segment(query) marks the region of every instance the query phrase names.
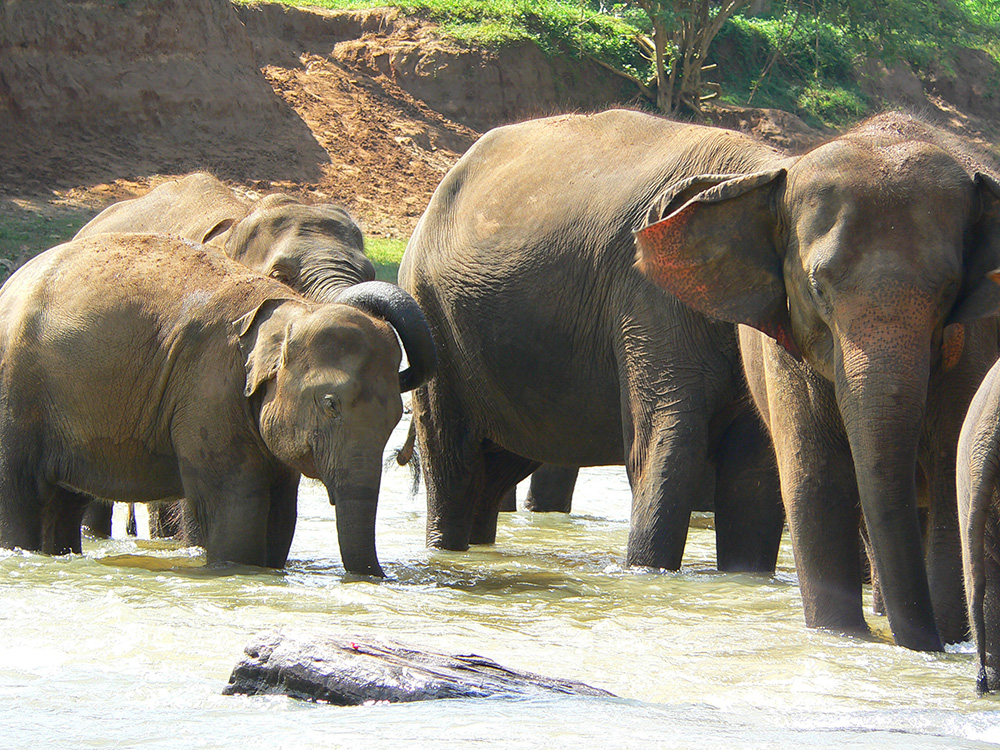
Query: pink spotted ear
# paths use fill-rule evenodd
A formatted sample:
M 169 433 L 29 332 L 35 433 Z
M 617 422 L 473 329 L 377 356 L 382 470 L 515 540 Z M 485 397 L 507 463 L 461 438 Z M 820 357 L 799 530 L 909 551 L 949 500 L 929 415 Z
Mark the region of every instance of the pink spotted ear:
M 796 357 L 801 356 L 791 332 L 780 257 L 775 243 L 776 223 L 773 208 L 776 191 L 783 185 L 785 170 L 780 169 L 728 179 L 700 193 L 665 217 L 635 232 L 637 267 L 652 281 L 694 309 L 713 318 L 751 326 L 772 337 Z
M 960 323 L 953 323 L 944 327 L 941 349 L 942 349 L 942 365 L 944 370 L 948 371 L 954 368 L 958 363 L 961 358 L 964 348 L 965 337 L 964 332 L 964 325 Z

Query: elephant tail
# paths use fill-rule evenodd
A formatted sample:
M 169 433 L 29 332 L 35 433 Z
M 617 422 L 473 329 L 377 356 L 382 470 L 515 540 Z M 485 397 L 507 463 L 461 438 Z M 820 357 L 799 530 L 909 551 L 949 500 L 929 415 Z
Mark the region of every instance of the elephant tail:
M 385 462 L 385 470 L 393 463 L 402 466 L 409 466 L 411 474 L 411 496 L 415 496 L 419 489 L 421 478 L 421 464 L 419 451 L 416 445 L 416 434 L 415 421 L 411 420 L 407 434 L 403 444 L 395 452 L 391 452 Z

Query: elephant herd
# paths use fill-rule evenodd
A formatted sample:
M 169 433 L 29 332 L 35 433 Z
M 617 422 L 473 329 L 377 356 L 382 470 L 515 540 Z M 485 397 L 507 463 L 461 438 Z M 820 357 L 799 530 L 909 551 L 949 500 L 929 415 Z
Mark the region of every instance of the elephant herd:
M 358 227 L 342 209 L 278 195 L 248 202 L 205 173 L 191 175 L 103 211 L 72 240 L 30 260 L 0 288 L 0 545 L 58 554 L 80 550 L 82 517 L 91 500 L 178 501 L 209 561 L 282 567 L 294 532 L 298 476 L 318 477 L 335 505 L 342 562 L 350 572 L 381 576 L 374 535 L 382 451 L 402 412 L 401 393 L 412 390 L 413 422 L 427 489 L 427 544 L 456 551 L 495 540 L 498 514 L 516 484 L 544 466 L 564 496 L 575 466 L 624 464 L 633 493 L 626 562 L 671 571 L 680 566 L 692 509 L 714 508 L 719 569 L 773 572 L 783 526 L 788 524 L 807 626 L 866 633 L 860 591 L 869 574 L 898 645 L 934 652 L 973 633 L 980 654 L 979 691 L 1000 689 L 1000 298 L 1000 166 L 988 152 L 906 114 L 887 112 L 799 156 L 732 131 L 676 122 L 630 110 L 531 120 L 489 131 L 461 158 L 439 185 L 406 248 L 396 286 L 374 281 Z

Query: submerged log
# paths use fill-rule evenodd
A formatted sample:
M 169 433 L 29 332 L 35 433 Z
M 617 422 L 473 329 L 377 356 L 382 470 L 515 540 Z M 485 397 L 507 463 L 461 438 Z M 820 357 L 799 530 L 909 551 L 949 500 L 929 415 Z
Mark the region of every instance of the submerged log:
M 579 682 L 551 678 L 507 668 L 487 658 L 475 655 L 449 655 L 419 650 L 393 643 L 325 638 L 302 641 L 278 632 L 257 636 L 246 648 L 244 657 L 234 670 L 223 695 L 279 694 L 310 701 L 319 701 L 344 706 L 380 702 L 407 702 L 446 698 L 521 697 L 550 693 L 612 697 L 611 693 Z

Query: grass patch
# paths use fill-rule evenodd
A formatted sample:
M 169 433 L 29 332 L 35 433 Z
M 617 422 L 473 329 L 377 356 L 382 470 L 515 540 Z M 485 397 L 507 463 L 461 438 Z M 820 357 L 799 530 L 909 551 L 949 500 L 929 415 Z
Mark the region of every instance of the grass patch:
M 437 23 L 445 34 L 463 43 L 494 49 L 525 42 L 532 42 L 549 55 L 556 55 L 579 59 L 595 57 L 632 71 L 649 69 L 632 40 L 635 34 L 634 12 L 605 12 L 595 9 L 595 3 L 578 0 L 275 0 L 285 5 L 340 10 L 352 10 L 382 7 L 394 7 L 406 14 Z M 231 0 L 238 5 L 259 5 L 261 0 Z
M 70 239 L 93 217 L 96 211 L 82 208 L 55 209 L 47 205 L 43 209 L 28 202 L 5 200 L 0 202 L 0 281 L 5 280 L 18 266 L 43 251 Z
M 372 261 L 375 266 L 377 279 L 390 282 L 397 283 L 399 265 L 407 243 L 407 239 L 401 239 L 370 237 L 365 237 L 365 253 Z
M 875 103 L 868 101 L 855 82 L 854 67 L 865 58 L 881 58 L 888 66 L 905 61 L 920 71 L 933 61 L 947 68 L 955 50 L 961 47 L 982 49 L 1000 64 L 1000 3 L 994 0 L 848 0 L 771 0 L 769 13 L 751 17 L 738 15 L 728 21 L 708 54 L 711 63 L 714 51 L 728 40 L 740 53 L 709 77 L 721 83 L 724 101 L 734 104 L 777 108 L 794 112 L 810 123 L 843 127 L 871 113 Z M 596 58 L 648 81 L 652 66 L 640 56 L 633 37 L 652 33 L 648 19 L 635 2 L 597 2 L 593 0 L 277 0 L 285 4 L 347 10 L 391 6 L 407 14 L 439 23 L 444 33 L 460 41 L 493 49 L 516 43 L 533 42 L 545 52 L 571 59 Z M 232 0 L 240 4 L 255 4 L 261 0 Z

